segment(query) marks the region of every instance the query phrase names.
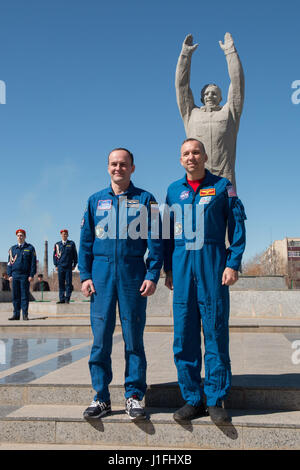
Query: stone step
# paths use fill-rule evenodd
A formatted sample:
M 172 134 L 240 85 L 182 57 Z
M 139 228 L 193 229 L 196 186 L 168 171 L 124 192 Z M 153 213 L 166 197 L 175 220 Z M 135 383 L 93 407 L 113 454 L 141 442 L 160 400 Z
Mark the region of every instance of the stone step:
M 47 316 L 29 317 L 29 323 L 22 320 L 15 322 L 8 321 L 0 322 L 0 334 L 12 334 L 16 333 L 51 334 L 58 333 L 63 334 L 72 331 L 72 334 L 84 334 L 91 335 L 91 329 L 89 315 L 75 315 L 69 316 L 51 318 Z M 299 319 L 292 319 L 281 321 L 263 319 L 266 321 L 250 318 L 244 319 L 231 319 L 229 326 L 230 333 L 289 333 L 296 334 L 300 333 L 300 323 Z M 145 332 L 173 332 L 173 318 L 152 317 L 147 319 L 145 328 Z M 120 322 L 117 318 L 115 332 L 121 332 Z
M 231 316 L 237 316 L 262 318 L 266 317 L 273 318 L 300 318 L 300 290 L 262 290 L 250 289 L 252 290 L 230 289 L 230 308 Z M 80 293 L 74 293 L 70 304 L 66 305 L 57 305 L 58 293 L 51 292 L 44 295 L 44 301 L 40 301 L 40 293 L 34 297 L 32 295 L 28 313 L 46 313 L 50 315 L 77 313 L 88 313 L 90 305 Z M 148 298 L 147 307 L 147 316 L 161 316 L 172 317 L 172 292 L 167 289 L 164 285 L 164 280 L 160 279 L 155 295 Z M 0 312 L 12 312 L 11 293 L 3 292 L 6 296 L 0 296 Z
M 286 449 L 294 450 L 300 448 L 300 411 L 254 410 L 229 410 L 233 422 L 225 426 L 217 426 L 213 424 L 209 417 L 204 417 L 182 424 L 176 423 L 173 418 L 174 409 L 154 408 L 147 408 L 148 419 L 139 423 L 133 423 L 125 413 L 123 407 L 114 407 L 112 415 L 87 422 L 82 416 L 84 407 L 77 405 L 28 405 L 20 408 L 1 410 L 2 417 L 0 421 L 0 443 L 56 444 L 65 445 L 96 445 L 135 446 L 161 449 L 167 447 L 182 449 Z
M 130 456 L 128 460 L 133 465 L 133 456 L 138 456 L 142 453 L 144 459 L 149 459 L 149 451 L 155 451 L 151 454 L 165 453 L 166 450 L 173 451 L 170 455 L 173 456 L 175 451 L 178 455 L 178 447 L 172 446 L 173 447 L 165 446 L 159 452 L 157 447 L 149 447 L 132 445 L 122 445 L 118 444 L 118 446 L 106 444 L 97 444 L 99 445 L 91 444 L 60 444 L 26 443 L 0 442 L 0 451 L 5 450 L 44 450 L 48 451 L 59 450 L 83 450 L 96 451 L 102 450 L 101 454 L 98 453 L 96 457 L 98 466 L 102 461 L 105 465 L 112 458 L 116 459 L 116 454 L 118 458 L 118 461 L 123 463 L 122 456 L 125 460 L 126 456 Z M 192 456 L 192 463 L 196 462 L 200 457 L 199 450 L 190 448 L 185 448 L 185 453 Z M 150 458 L 147 469 L 151 467 L 153 457 L 151 455 Z M 47 463 L 48 461 L 49 453 L 47 456 Z M 184 454 L 181 450 L 180 455 Z M 137 465 L 134 466 L 138 468 Z
M 94 393 L 90 385 L 84 384 L 65 385 L 61 384 L 36 384 L 0 384 L 0 405 L 7 406 L 40 405 L 76 405 L 87 406 L 93 398 Z M 226 408 L 237 409 L 259 409 L 264 410 L 273 409 L 277 409 L 289 411 L 300 411 L 300 386 L 281 387 L 261 385 L 239 385 L 237 384 L 232 386 L 230 393 L 225 404 Z M 143 403 L 148 407 L 169 407 L 176 408 L 182 406 L 183 402 L 178 384 L 177 383 L 149 385 Z M 112 404 L 121 406 L 124 406 L 124 388 L 120 385 L 111 385 L 110 390 Z

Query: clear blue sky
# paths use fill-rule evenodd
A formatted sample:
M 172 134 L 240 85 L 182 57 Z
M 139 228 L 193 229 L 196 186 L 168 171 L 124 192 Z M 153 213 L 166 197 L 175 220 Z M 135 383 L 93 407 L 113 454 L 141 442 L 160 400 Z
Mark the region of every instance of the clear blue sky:
M 6 104 L 0 104 L 1 212 L 1 229 L 0 260 L 6 261 L 8 249 L 15 241 L 15 229 L 21 227 L 27 229 L 27 240 L 36 246 L 38 257 L 42 262 L 44 240 L 48 239 L 51 256 L 54 243 L 60 239 L 59 230 L 68 227 L 72 239 L 78 244 L 82 214 L 89 195 L 108 185 L 107 155 L 112 147 L 123 146 L 131 149 L 135 156 L 137 169 L 132 182 L 154 193 L 160 203 L 164 201 L 167 185 L 184 175 L 179 163 L 179 146 L 185 136 L 175 97 L 174 81 L 175 69 L 182 42 L 188 33 L 192 33 L 199 46 L 193 57 L 191 84 L 196 103 L 200 105 L 200 91 L 204 83 L 218 82 L 226 98 L 229 82 L 225 58 L 218 44 L 227 30 L 232 34 L 244 68 L 246 80 L 246 98 L 238 138 L 236 167 L 239 195 L 245 205 L 247 216 L 247 247 L 244 260 L 263 250 L 272 240 L 290 236 L 300 236 L 299 197 L 300 181 L 299 134 L 300 106 L 292 103 L 292 82 L 300 79 L 299 56 L 299 24 L 300 6 L 298 0 L 241 2 L 237 0 L 207 2 L 174 0 L 113 0 L 106 2 L 99 0 L 9 0 L 2 0 L 0 23 L 0 79 L 6 83 Z

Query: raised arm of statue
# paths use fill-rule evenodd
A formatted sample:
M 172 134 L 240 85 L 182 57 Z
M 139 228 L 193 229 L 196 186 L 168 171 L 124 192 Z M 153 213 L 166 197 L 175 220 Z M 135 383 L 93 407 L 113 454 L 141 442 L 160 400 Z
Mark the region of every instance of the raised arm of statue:
M 194 100 L 192 92 L 190 88 L 190 81 L 191 59 L 193 53 L 199 45 L 197 44 L 193 44 L 193 35 L 187 35 L 183 43 L 182 49 L 179 57 L 176 69 L 175 83 L 177 102 L 181 116 L 186 127 L 191 111 L 195 107 Z
M 242 113 L 243 104 L 244 100 L 244 94 L 245 86 L 244 75 L 242 65 L 235 47 L 233 39 L 230 33 L 226 33 L 224 39 L 224 44 L 220 40 L 219 43 L 221 48 L 224 52 L 227 62 L 228 67 L 228 71 L 231 82 L 229 87 L 228 96 L 228 104 L 235 120 L 238 126 L 240 117 Z

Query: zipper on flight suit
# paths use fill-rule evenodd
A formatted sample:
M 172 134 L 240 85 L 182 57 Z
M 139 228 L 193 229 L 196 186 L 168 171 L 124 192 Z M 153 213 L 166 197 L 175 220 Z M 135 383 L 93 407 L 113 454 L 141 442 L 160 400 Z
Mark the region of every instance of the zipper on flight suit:
M 193 226 L 192 227 L 194 233 L 196 228 L 195 223 L 196 225 L 195 218 L 196 220 L 195 213 L 195 201 L 196 197 L 199 192 L 203 182 L 198 186 L 198 187 L 195 193 L 192 187 L 193 192 L 192 207 L 192 222 Z M 193 278 L 195 283 L 197 282 L 196 271 L 196 250 L 193 250 Z
M 114 196 L 117 198 L 117 206 L 116 223 L 116 231 L 115 248 L 115 258 L 114 262 L 115 266 L 115 278 L 117 278 L 117 244 L 119 232 L 119 198 L 118 196 Z

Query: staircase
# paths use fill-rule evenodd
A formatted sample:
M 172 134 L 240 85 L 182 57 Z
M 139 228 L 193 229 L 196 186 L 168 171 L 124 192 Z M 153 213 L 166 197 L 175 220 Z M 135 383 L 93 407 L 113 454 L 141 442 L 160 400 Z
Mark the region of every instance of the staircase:
M 148 420 L 138 423 L 131 423 L 124 410 L 123 386 L 111 386 L 112 415 L 88 422 L 82 418 L 82 413 L 93 397 L 91 387 L 87 385 L 46 385 L 28 384 L 24 385 L 2 384 L 0 388 L 0 441 L 4 443 L 67 445 L 71 448 L 75 445 L 97 445 L 103 448 L 123 448 L 178 449 L 300 449 L 300 390 L 296 388 L 233 387 L 226 404 L 232 419 L 232 424 L 218 427 L 212 423 L 209 417 L 203 417 L 181 425 L 174 421 L 172 415 L 175 409 L 182 404 L 178 384 L 162 384 L 149 386 L 144 401 L 148 415 Z

